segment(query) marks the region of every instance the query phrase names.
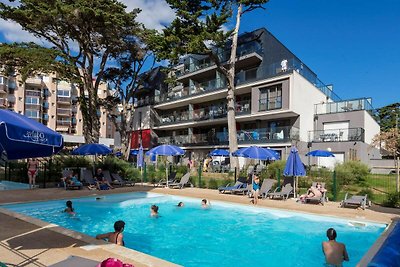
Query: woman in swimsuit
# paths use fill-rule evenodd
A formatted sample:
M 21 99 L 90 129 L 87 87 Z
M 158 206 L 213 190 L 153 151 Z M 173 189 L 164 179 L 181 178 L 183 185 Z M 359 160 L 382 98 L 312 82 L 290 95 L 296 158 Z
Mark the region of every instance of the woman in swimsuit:
M 73 207 L 72 206 L 72 201 L 68 200 L 66 203 L 66 209 L 65 207 L 64 212 L 69 213 L 67 214 L 75 215 L 75 212 Z
M 35 159 L 29 159 L 28 162 L 27 166 L 28 170 L 29 186 L 30 189 L 33 189 L 35 186 L 35 181 L 38 171 L 38 164 L 39 164 L 37 160 Z
M 258 204 L 258 198 L 260 187 L 260 182 L 259 178 L 255 173 L 252 186 L 253 202 L 253 204 L 256 205 Z
M 96 239 L 101 239 L 105 240 L 105 238 L 108 242 L 116 244 L 122 246 L 124 246 L 123 236 L 122 232 L 124 231 L 125 222 L 121 220 L 114 223 L 114 232 L 104 233 L 106 234 L 100 234 L 96 236 Z

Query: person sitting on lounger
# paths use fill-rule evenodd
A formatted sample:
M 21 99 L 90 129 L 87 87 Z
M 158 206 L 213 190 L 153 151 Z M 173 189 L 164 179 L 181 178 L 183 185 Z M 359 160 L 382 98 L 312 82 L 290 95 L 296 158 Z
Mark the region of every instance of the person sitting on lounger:
M 150 209 L 150 216 L 153 217 L 158 217 L 159 215 L 158 213 L 159 207 L 155 205 L 152 205 Z
M 330 227 L 327 231 L 327 236 L 329 240 L 330 241 L 326 241 L 322 242 L 323 253 L 324 253 L 327 265 L 339 267 L 342 266 L 343 261 L 349 261 L 349 257 L 344 244 L 342 243 L 336 242 L 337 233 L 336 233 L 335 229 L 331 228 Z
M 125 222 L 120 220 L 114 223 L 114 232 L 104 233 L 106 234 L 100 234 L 96 236 L 96 239 L 100 239 L 107 240 L 108 242 L 123 246 L 124 246 L 123 236 L 122 232 L 124 231 L 125 223 Z
M 72 200 L 71 202 L 70 200 L 66 202 L 66 209 L 65 207 L 64 212 L 69 213 L 67 214 L 75 215 L 75 212 L 73 207 L 72 206 Z
M 80 186 L 78 187 L 82 186 L 82 183 L 78 180 L 77 175 L 74 171 L 73 173 L 65 178 L 64 177 L 65 181 L 65 182 L 67 186 Z
M 209 208 L 211 204 L 207 199 L 202 199 L 201 203 L 201 207 L 204 208 Z
M 98 190 L 104 190 L 113 189 L 113 188 L 110 184 L 105 178 L 101 168 L 98 168 L 94 177 L 96 181 L 96 185 Z
M 321 185 L 322 184 L 317 183 L 315 187 L 311 186 L 308 190 L 307 193 L 300 196 L 299 201 L 304 202 L 305 202 L 307 198 L 317 198 L 322 197 L 323 190 L 324 191 L 326 191 L 326 189 L 323 189 Z

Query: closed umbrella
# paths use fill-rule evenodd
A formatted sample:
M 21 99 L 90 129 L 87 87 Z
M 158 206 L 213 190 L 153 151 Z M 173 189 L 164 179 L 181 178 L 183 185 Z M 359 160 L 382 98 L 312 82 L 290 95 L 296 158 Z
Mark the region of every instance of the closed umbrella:
M 9 160 L 50 156 L 60 151 L 63 147 L 63 136 L 40 123 L 34 120 L 20 114 L 7 110 L 0 110 L 0 153 L 4 152 Z
M 146 153 L 147 156 L 158 156 L 156 155 L 165 156 L 177 156 L 185 154 L 185 151 L 179 147 L 172 145 L 168 145 L 164 144 L 153 148 L 147 152 Z M 166 168 L 166 172 L 167 188 L 168 186 L 168 168 Z
M 296 197 L 296 185 L 297 181 L 296 181 L 298 176 L 304 176 L 306 175 L 306 171 L 304 167 L 304 165 L 299 156 L 298 151 L 295 147 L 292 147 L 285 166 L 284 173 L 285 176 L 293 176 L 294 192 L 294 197 Z

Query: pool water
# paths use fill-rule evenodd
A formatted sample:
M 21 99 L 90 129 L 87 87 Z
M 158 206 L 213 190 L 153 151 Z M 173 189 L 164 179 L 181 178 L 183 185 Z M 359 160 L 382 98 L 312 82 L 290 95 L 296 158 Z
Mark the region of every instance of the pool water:
M 29 189 L 29 184 L 15 182 L 2 180 L 0 182 L 0 191 L 3 190 L 12 190 L 25 189 Z
M 65 206 L 65 201 L 51 201 L 26 204 L 6 205 L 6 208 L 92 236 L 113 230 L 113 222 L 123 219 L 126 223 L 124 234 L 125 246 L 184 266 L 324 266 L 324 257 L 321 250 L 321 242 L 326 240 L 325 232 L 328 228 L 333 227 L 337 230 L 338 236 L 337 240 L 346 244 L 351 260 L 343 266 L 355 266 L 386 227 L 386 225 L 373 223 L 355 224 L 348 221 L 334 218 L 232 204 L 215 201 L 209 209 L 201 209 L 199 199 L 178 197 L 149 193 L 129 193 L 106 196 L 97 201 L 95 196 L 77 199 L 72 199 L 77 215 L 73 217 L 62 212 Z M 151 204 L 158 204 L 160 217 L 154 218 L 149 216 Z M 181 208 L 175 207 L 180 200 L 186 205 Z

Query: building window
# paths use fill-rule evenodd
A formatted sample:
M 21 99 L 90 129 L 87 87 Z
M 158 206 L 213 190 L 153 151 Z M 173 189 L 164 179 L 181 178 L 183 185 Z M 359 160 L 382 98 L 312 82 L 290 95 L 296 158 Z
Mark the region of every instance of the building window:
M 257 78 L 257 68 L 253 68 L 253 69 L 246 70 L 245 73 L 245 81 L 254 80 Z
M 26 116 L 30 118 L 35 118 L 35 119 L 39 118 L 39 111 L 35 110 L 25 110 L 25 116 Z
M 259 111 L 273 110 L 282 108 L 282 84 L 277 84 L 279 85 L 276 85 L 260 89 Z
M 0 76 L 0 84 L 5 84 L 3 85 L 7 84 L 7 78 L 3 76 Z
M 70 97 L 71 95 L 70 90 L 62 90 L 58 89 L 57 92 L 57 96 L 60 97 Z
M 39 98 L 30 97 L 26 97 L 25 100 L 25 104 L 38 105 L 39 103 Z

